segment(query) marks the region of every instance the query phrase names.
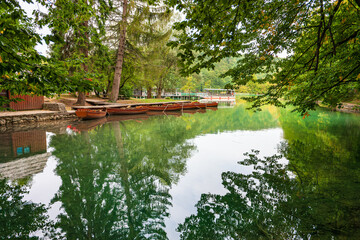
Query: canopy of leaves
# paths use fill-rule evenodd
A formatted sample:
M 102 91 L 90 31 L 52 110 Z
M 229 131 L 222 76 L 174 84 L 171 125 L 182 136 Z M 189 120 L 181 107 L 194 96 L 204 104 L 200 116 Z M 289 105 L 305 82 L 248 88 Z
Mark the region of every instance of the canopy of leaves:
M 0 1 L 0 91 L 8 90 L 13 94 L 33 94 L 49 96 L 52 93 L 60 93 L 70 88 L 59 76 L 61 69 L 56 68 L 51 60 L 46 58 L 38 53 L 34 48 L 41 40 L 40 36 L 34 31 L 34 21 L 26 15 L 20 6 L 18 1 L 8 0 Z M 6 99 L 0 98 L 0 106 L 7 103 Z M 28 0 L 28 4 L 33 2 Z
M 233 1 L 202 1 L 170 0 L 169 2 L 185 15 L 186 19 L 175 24 L 175 29 L 181 31 L 177 39 L 170 45 L 182 49 L 180 56 L 182 60 L 185 74 L 199 72 L 201 68 L 212 68 L 216 62 L 227 57 L 245 56 L 238 61 L 237 66 L 227 72 L 224 76 L 232 76 L 234 83 L 243 84 L 252 80 L 253 74 L 261 74 L 265 76 L 262 80 L 273 84 L 264 96 L 253 99 L 255 108 L 267 103 L 278 105 L 291 104 L 296 106 L 296 110 L 304 113 L 309 109 L 313 109 L 319 100 L 333 106 L 354 96 L 360 88 L 360 46 L 359 42 L 360 26 L 360 2 L 356 0 L 341 0 L 337 1 L 323 0 L 307 1 L 303 0 L 277 1 L 254 0 L 245 2 Z M 285 52 L 287 56 L 283 58 L 277 57 Z M 286 101 L 280 102 L 280 98 Z
M 73 92 L 77 91 L 81 92 L 90 91 L 95 87 L 103 84 L 105 76 L 103 74 L 108 73 L 108 69 L 111 62 L 111 57 L 109 54 L 108 48 L 104 46 L 105 22 L 112 8 L 112 2 L 107 0 L 87 1 L 89 0 L 60 0 L 62 1 L 46 2 L 48 13 L 35 12 L 39 20 L 40 26 L 47 25 L 51 30 L 51 34 L 45 37 L 46 42 L 50 45 L 50 54 L 58 69 L 62 69 L 62 79 L 70 86 Z

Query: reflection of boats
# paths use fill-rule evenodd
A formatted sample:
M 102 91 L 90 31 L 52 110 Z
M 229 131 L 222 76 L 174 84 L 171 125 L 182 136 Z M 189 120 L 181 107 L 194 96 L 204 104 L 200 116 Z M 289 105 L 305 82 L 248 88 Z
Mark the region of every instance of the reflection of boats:
M 206 113 L 206 109 L 185 109 L 181 112 L 189 114 L 202 113 Z
M 147 115 L 152 116 L 168 115 L 179 116 L 183 115 L 182 114 L 182 112 L 180 111 L 149 111 L 148 110 Z
M 181 116 L 182 114 L 182 112 L 180 111 L 168 111 L 170 112 L 165 112 L 162 114 L 166 115 L 177 116 Z
M 102 118 L 106 116 L 106 111 L 102 110 L 98 110 L 84 109 L 77 109 L 76 112 L 75 112 L 78 117 L 85 120 L 91 119 L 95 119 Z
M 139 114 L 135 115 L 111 115 L 107 117 L 107 122 L 121 121 L 130 120 L 144 120 L 149 118 L 149 116 L 144 114 Z
M 182 109 L 182 105 L 178 104 L 163 104 L 165 105 L 150 106 L 148 107 L 149 111 L 178 111 Z
M 102 118 L 98 119 L 94 119 L 86 121 L 81 121 L 73 125 L 74 126 L 69 125 L 68 128 L 70 128 L 74 130 L 74 131 L 78 130 L 79 131 L 88 131 L 93 129 L 97 126 L 101 124 L 103 124 L 108 120 L 105 118 Z
M 114 115 L 125 115 L 138 114 L 142 114 L 147 112 L 148 111 L 148 107 L 144 107 L 140 106 L 139 107 L 135 107 L 119 108 L 108 108 L 107 111 L 109 114 Z

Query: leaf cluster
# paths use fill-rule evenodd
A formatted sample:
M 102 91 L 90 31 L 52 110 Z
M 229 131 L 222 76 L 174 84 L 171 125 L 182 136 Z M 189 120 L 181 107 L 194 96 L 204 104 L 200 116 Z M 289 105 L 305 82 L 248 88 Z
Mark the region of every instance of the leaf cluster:
M 318 101 L 322 101 L 326 104 L 334 106 L 356 95 L 359 90 L 360 68 L 359 56 L 360 10 L 360 3 L 355 0 L 323 1 L 291 0 L 286 2 L 274 0 L 270 1 L 258 0 L 244 2 L 240 1 L 190 1 L 174 0 L 169 2 L 185 15 L 186 19 L 175 24 L 174 28 L 181 32 L 169 46 L 176 47 L 183 51 L 179 54 L 182 61 L 185 74 L 199 72 L 201 68 L 213 68 L 215 63 L 226 57 L 235 57 L 242 56 L 235 67 L 228 71 L 224 76 L 231 76 L 235 84 L 245 84 L 252 80 L 254 74 L 261 74 L 265 76 L 261 81 L 273 84 L 264 96 L 253 99 L 253 109 L 268 103 L 280 106 L 287 104 L 295 105 L 297 111 L 304 113 L 310 109 L 314 109 Z

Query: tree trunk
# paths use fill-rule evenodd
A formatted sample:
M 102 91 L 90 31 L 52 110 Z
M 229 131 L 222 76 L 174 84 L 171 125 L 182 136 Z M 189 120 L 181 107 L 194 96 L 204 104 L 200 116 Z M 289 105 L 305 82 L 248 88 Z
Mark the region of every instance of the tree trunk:
M 127 13 L 127 8 L 128 0 L 123 0 L 122 25 L 121 34 L 120 36 L 118 49 L 117 58 L 113 82 L 112 89 L 109 100 L 111 102 L 116 102 L 118 98 L 119 93 L 119 89 L 121 77 L 123 62 L 125 49 L 126 37 L 126 33 Z
M 158 99 L 162 98 L 161 93 L 162 95 L 162 90 L 161 86 L 158 86 L 157 89 L 157 97 Z
M 147 98 L 150 99 L 152 98 L 152 89 L 153 88 L 149 87 L 147 89 Z
M 157 98 L 160 99 L 161 98 L 162 90 L 162 79 L 160 79 L 157 87 Z
M 85 106 L 86 102 L 86 97 L 84 92 L 79 92 L 78 95 L 77 102 L 73 105 Z
M 80 48 L 80 52 L 82 53 L 84 58 L 88 58 L 88 52 L 89 40 L 89 36 L 87 31 L 86 30 L 84 34 L 83 32 L 84 41 L 85 41 Z M 86 104 L 86 97 L 85 92 L 80 92 L 79 90 L 78 94 L 78 98 L 76 103 L 74 104 L 76 105 L 85 106 Z M 88 61 L 83 61 L 82 66 L 84 72 L 88 72 L 88 67 L 86 63 Z M 82 24 L 84 27 L 84 29 L 88 29 L 88 22 L 87 20 L 82 23 Z M 80 33 L 79 35 L 81 36 L 82 34 Z

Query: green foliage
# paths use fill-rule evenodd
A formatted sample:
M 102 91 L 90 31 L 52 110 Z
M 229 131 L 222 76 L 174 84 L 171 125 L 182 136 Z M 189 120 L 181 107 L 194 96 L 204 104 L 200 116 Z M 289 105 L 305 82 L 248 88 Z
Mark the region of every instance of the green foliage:
M 127 85 L 126 85 L 120 89 L 119 94 L 120 95 L 124 96 L 126 99 L 130 98 L 133 94 L 133 88 L 131 86 Z
M 190 76 L 186 78 L 186 82 L 184 86 L 181 89 L 183 92 L 190 93 L 195 91 L 195 86 L 196 88 L 194 81 L 193 83 L 193 78 Z
M 51 42 L 51 57 L 56 63 L 56 67 L 62 70 L 62 78 L 71 88 L 73 92 L 86 92 L 91 90 L 104 88 L 105 74 L 109 74 L 109 68 L 112 63 L 108 48 L 104 46 L 103 41 L 105 33 L 105 22 L 111 8 L 111 1 L 100 0 L 98 1 L 91 1 L 83 0 L 79 1 L 71 0 L 61 0 L 54 3 L 50 2 L 46 2 L 47 7 L 49 12 L 46 14 L 36 13 L 41 26 L 47 25 L 51 29 L 52 33 L 44 38 L 48 44 Z
M 32 94 L 49 96 L 53 93 L 60 93 L 71 88 L 61 78 L 62 74 L 56 63 L 40 54 L 34 49 L 35 45 L 41 43 L 41 37 L 35 33 L 34 26 L 34 21 L 26 15 L 19 5 L 18 1 L 5 0 L 0 2 L 0 17 L 1 19 L 0 26 L 0 91 L 8 90 L 13 94 Z M 0 98 L 0 106 L 7 104 L 6 99 Z M 27 1 L 29 4 L 33 1 Z
M 47 208 L 42 204 L 38 204 L 23 200 L 23 197 L 27 192 L 24 187 L 10 184 L 6 179 L 0 179 L 0 239 L 39 239 L 41 238 L 30 235 L 33 234 L 37 231 L 41 231 L 45 234 L 46 229 L 51 226 L 46 214 Z
M 231 76 L 234 82 L 239 85 L 245 84 L 252 80 L 254 74 L 261 74 L 265 76 L 260 82 L 268 82 L 272 84 L 265 95 L 252 99 L 254 108 L 269 103 L 281 106 L 292 104 L 297 107 L 293 109 L 302 113 L 314 108 L 319 100 L 329 105 L 334 106 L 343 101 L 348 99 L 351 94 L 359 91 L 360 73 L 360 50 L 359 39 L 360 27 L 359 1 L 354 0 L 326 1 L 300 1 L 294 0 L 286 2 L 261 0 L 241 3 L 226 2 L 169 0 L 170 4 L 174 6 L 185 15 L 186 19 L 175 24 L 175 29 L 181 32 L 176 40 L 169 44 L 174 47 L 179 47 L 184 70 L 187 74 L 195 72 L 199 73 L 202 68 L 213 68 L 217 62 L 228 57 L 238 57 L 242 55 L 236 66 L 227 72 L 224 76 Z M 284 52 L 288 53 L 285 58 L 278 58 Z M 285 102 L 280 102 L 279 98 L 284 98 Z

